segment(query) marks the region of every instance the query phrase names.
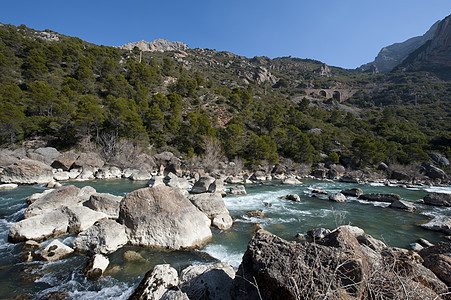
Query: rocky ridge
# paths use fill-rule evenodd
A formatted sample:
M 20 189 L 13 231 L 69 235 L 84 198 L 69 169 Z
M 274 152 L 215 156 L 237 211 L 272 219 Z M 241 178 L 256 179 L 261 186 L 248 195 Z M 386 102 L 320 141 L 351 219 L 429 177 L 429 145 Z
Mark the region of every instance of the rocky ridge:
M 128 50 L 132 50 L 136 47 L 142 51 L 156 51 L 160 52 L 171 51 L 183 51 L 189 49 L 188 45 L 177 41 L 173 42 L 163 39 L 158 39 L 151 42 L 147 42 L 143 40 L 138 42 L 132 42 L 118 47 L 118 48 Z

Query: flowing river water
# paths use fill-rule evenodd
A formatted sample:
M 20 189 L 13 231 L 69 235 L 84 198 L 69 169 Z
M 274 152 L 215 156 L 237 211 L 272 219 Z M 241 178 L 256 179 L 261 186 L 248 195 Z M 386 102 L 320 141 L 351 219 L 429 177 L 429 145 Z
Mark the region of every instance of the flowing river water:
M 127 246 L 110 255 L 110 266 L 105 276 L 95 282 L 88 281 L 81 272 L 89 259 L 85 256 L 74 254 L 55 262 L 38 262 L 20 263 L 19 256 L 21 244 L 8 243 L 7 237 L 11 225 L 22 219 L 26 206 L 25 199 L 33 193 L 44 191 L 44 187 L 40 185 L 22 186 L 15 190 L 0 191 L 0 299 L 27 294 L 37 299 L 51 292 L 59 292 L 68 293 L 70 299 L 127 299 L 134 290 L 146 272 L 157 264 L 168 263 L 179 270 L 189 265 L 215 262 L 219 260 L 228 263 L 237 269 L 248 243 L 256 229 L 257 222 L 262 228 L 288 240 L 295 240 L 296 233 L 305 233 L 309 230 L 320 227 L 332 229 L 340 225 L 349 224 L 361 227 L 367 233 L 386 242 L 390 246 L 406 248 L 419 238 L 424 238 L 435 244 L 444 238 L 444 234 L 424 229 L 418 226 L 435 216 L 451 216 L 451 208 L 437 207 L 417 204 L 417 211 L 413 213 L 387 208 L 388 203 L 373 202 L 350 198 L 347 203 L 337 203 L 312 197 L 312 189 L 318 187 L 330 193 L 338 192 L 346 188 L 359 187 L 366 193 L 374 192 L 399 194 L 402 199 L 412 201 L 421 199 L 429 192 L 433 191 L 451 193 L 451 187 L 422 189 L 418 188 L 407 188 L 319 181 L 308 179 L 301 185 L 287 186 L 274 183 L 246 185 L 248 196 L 228 196 L 223 199 L 234 221 L 232 230 L 222 231 L 213 228 L 213 240 L 202 249 L 193 251 L 165 251 Z M 68 183 L 79 187 L 90 185 L 100 192 L 109 193 L 122 196 L 131 191 L 144 187 L 146 183 L 123 179 Z M 123 254 L 128 250 L 133 250 L 141 254 L 144 260 L 126 261 Z M 249 218 L 245 213 L 251 210 L 263 210 L 265 218 Z M 295 202 L 279 199 L 288 194 L 298 194 L 302 202 Z M 74 236 L 66 236 L 58 239 L 71 247 Z M 51 242 L 46 240 L 43 245 Z

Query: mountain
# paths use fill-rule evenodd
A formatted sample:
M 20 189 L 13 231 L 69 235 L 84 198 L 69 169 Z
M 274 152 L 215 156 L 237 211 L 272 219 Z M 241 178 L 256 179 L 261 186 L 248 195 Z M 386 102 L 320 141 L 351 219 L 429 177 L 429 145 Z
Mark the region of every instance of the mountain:
M 428 41 L 432 39 L 438 26 L 441 21 L 437 21 L 424 35 L 411 38 L 405 41 L 400 43 L 396 43 L 386 47 L 382 48 L 376 57 L 374 61 L 363 65 L 357 69 L 363 71 L 371 71 L 375 73 L 386 73 L 391 71 L 397 66 L 405 60 L 409 55 L 411 53 L 423 45 Z
M 425 43 L 410 54 L 396 69 L 402 71 L 427 71 L 435 74 L 445 80 L 451 80 L 451 14 L 438 24 L 433 36 Z
M 171 42 L 167 40 L 163 39 L 158 39 L 151 42 L 147 42 L 143 40 L 138 42 L 128 43 L 122 46 L 119 46 L 119 48 L 127 50 L 133 50 L 135 46 L 142 51 L 156 51 L 160 52 L 171 51 L 178 51 L 182 50 L 183 51 L 189 49 L 188 45 L 181 42 L 175 41 L 177 42 Z
M 359 165 L 376 164 L 380 161 L 406 163 L 427 160 L 426 151 L 442 152 L 451 157 L 449 83 L 428 72 L 391 72 L 387 74 L 377 74 L 328 66 L 320 61 L 290 57 L 270 58 L 264 56 L 249 58 L 228 52 L 197 48 L 191 50 L 186 44 L 162 40 L 126 44 L 120 48 L 94 45 L 75 37 L 64 36 L 49 30 L 37 31 L 24 26 L 0 25 L 0 146 L 8 146 L 34 139 L 45 139 L 49 144 L 63 148 L 94 145 L 107 157 L 120 156 L 126 144 L 131 149 L 144 149 L 151 151 L 167 151 L 192 159 L 194 169 L 196 156 L 206 155 L 206 145 L 216 148 L 229 159 L 240 158 L 253 167 L 288 159 L 295 163 L 324 162 L 325 158 L 335 162 L 355 161 Z M 446 34 L 439 34 L 427 45 L 447 45 Z M 434 47 L 424 53 L 437 55 L 439 48 Z M 436 32 L 447 31 L 445 25 Z

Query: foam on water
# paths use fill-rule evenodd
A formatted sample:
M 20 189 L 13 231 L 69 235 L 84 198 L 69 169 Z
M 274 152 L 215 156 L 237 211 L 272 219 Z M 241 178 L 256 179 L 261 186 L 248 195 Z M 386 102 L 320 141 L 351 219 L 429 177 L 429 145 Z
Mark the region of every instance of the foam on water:
M 212 244 L 208 244 L 201 250 L 207 253 L 214 258 L 218 259 L 219 261 L 228 263 L 231 266 L 235 269 L 238 269 L 242 259 L 243 253 L 241 252 L 234 251 L 227 246 L 228 245 Z
M 424 191 L 431 192 L 443 193 L 447 194 L 451 194 L 451 186 L 445 187 L 433 186 L 431 187 L 423 188 Z

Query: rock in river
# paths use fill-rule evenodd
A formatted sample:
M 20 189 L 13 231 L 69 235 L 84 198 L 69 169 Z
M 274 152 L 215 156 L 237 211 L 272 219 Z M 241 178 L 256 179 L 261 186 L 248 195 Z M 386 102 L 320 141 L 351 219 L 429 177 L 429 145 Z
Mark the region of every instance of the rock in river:
M 6 167 L 3 170 L 0 174 L 0 182 L 5 183 L 30 184 L 40 184 L 47 183 L 53 180 L 53 173 L 51 167 L 39 161 L 28 159 L 21 159 L 13 164 Z
M 119 221 L 126 226 L 126 230 L 129 241 L 132 245 L 155 247 L 160 247 L 172 249 L 192 248 L 201 246 L 212 237 L 210 226 L 211 222 L 209 218 L 192 204 L 178 189 L 166 186 L 157 186 L 136 190 L 125 196 L 120 205 Z

